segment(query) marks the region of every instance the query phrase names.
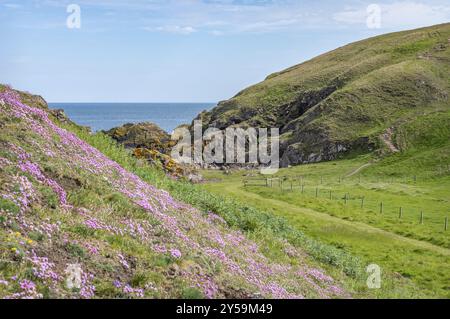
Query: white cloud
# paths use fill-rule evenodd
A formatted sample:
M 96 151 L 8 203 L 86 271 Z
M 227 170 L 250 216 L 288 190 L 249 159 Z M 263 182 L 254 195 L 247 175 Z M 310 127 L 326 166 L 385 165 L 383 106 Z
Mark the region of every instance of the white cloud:
M 18 9 L 22 8 L 22 5 L 13 3 L 4 3 L 3 6 L 4 7 L 11 9 Z
M 431 5 L 422 3 L 406 1 L 407 2 L 396 2 L 389 4 L 379 4 L 381 8 L 381 28 L 409 28 L 425 26 L 448 22 L 450 21 L 450 5 Z M 348 9 L 337 13 L 333 15 L 334 20 L 339 23 L 348 24 L 365 24 L 367 16 L 366 7 L 362 8 Z
M 267 21 L 259 21 L 252 23 L 242 25 L 239 29 L 242 31 L 260 31 L 267 32 L 293 25 L 298 24 L 299 20 L 297 19 L 281 19 L 283 20 Z
M 148 31 L 156 31 L 170 33 L 176 34 L 187 35 L 191 34 L 198 31 L 196 29 L 190 26 L 189 26 L 168 25 L 165 26 L 151 27 L 145 27 L 144 29 Z

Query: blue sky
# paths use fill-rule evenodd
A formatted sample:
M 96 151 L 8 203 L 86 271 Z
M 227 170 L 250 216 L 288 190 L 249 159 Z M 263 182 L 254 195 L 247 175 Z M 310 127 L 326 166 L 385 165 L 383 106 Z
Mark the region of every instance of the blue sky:
M 263 80 L 267 75 L 353 41 L 384 33 L 441 23 L 450 22 L 450 4 L 448 0 L 386 1 L 364 1 L 358 0 L 336 1 L 252 0 L 72 0 L 68 1 L 42 0 L 0 0 L 0 35 L 2 42 L 0 49 L 0 82 L 11 84 L 16 88 L 43 95 L 49 102 L 214 102 L 229 98 L 245 87 Z M 81 9 L 81 29 L 69 29 L 65 23 L 69 15 L 66 11 L 68 4 L 78 4 Z M 367 7 L 372 3 L 378 4 L 381 11 L 381 28 L 367 28 Z

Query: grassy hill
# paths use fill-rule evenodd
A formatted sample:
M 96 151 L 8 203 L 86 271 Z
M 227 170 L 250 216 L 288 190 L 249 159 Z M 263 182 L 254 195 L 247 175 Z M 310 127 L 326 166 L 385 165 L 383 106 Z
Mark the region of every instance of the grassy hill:
M 347 45 L 267 77 L 264 81 L 239 92 L 235 97 L 223 102 L 209 112 L 203 112 L 198 116 L 206 127 L 211 126 L 223 129 L 228 126 L 253 127 L 279 127 L 282 133 L 281 146 L 283 166 L 337 159 L 349 153 L 364 153 L 376 150 L 387 152 L 423 147 L 424 143 L 437 142 L 448 135 L 450 74 L 450 23 L 431 27 L 379 36 Z M 426 141 L 430 134 L 439 140 Z
M 340 249 L 319 242 L 290 227 L 285 220 L 234 201 L 203 191 L 188 183 L 167 178 L 162 172 L 134 158 L 109 137 L 101 133 L 93 134 L 67 120 L 61 121 L 51 114 L 42 98 L 0 85 L 0 298 L 249 298 L 272 297 L 279 298 L 372 296 L 364 285 L 363 266 L 357 258 Z M 66 284 L 70 273 L 75 286 Z

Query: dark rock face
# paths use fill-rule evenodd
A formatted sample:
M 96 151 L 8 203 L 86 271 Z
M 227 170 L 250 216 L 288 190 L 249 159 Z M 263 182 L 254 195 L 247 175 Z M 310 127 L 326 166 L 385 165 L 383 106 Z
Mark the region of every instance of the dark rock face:
M 302 116 L 309 110 L 319 103 L 324 100 L 337 90 L 342 84 L 340 80 L 335 80 L 333 84 L 322 88 L 318 90 L 313 90 L 306 92 L 302 93 L 294 102 L 284 105 L 280 106 L 279 111 L 277 118 L 277 122 L 278 126 L 282 127 L 281 133 L 289 131 L 295 128 L 291 126 L 291 122 L 296 119 Z
M 370 142 L 368 138 L 361 138 L 351 142 L 344 143 L 342 142 L 332 142 L 327 140 L 305 141 L 289 145 L 283 153 L 280 162 L 280 167 L 286 167 L 291 165 L 295 165 L 313 163 L 324 161 L 336 160 L 341 156 L 351 150 L 372 151 L 376 145 Z

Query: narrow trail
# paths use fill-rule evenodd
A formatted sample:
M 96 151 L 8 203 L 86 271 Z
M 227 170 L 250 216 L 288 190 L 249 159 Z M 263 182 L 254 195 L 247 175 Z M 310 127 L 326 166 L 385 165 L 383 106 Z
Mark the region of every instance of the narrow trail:
M 381 138 L 382 140 L 389 149 L 391 152 L 396 153 L 400 152 L 400 151 L 394 144 L 392 140 L 393 134 L 394 134 L 393 129 L 394 128 L 388 128 L 381 136 Z
M 358 173 L 362 170 L 372 165 L 374 163 L 370 162 L 368 163 L 367 163 L 359 167 L 352 171 L 344 177 L 350 177 Z

